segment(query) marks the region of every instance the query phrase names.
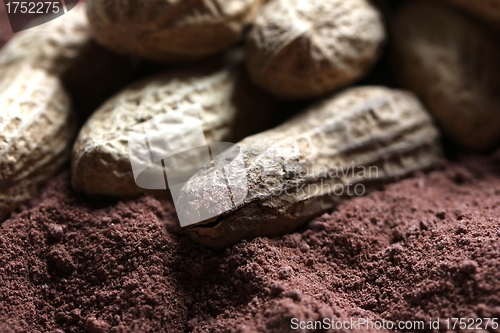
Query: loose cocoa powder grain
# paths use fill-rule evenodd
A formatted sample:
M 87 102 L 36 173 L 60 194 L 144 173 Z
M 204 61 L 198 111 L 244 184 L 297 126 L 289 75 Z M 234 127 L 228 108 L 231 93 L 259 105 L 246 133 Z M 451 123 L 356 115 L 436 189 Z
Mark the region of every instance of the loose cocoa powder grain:
M 343 203 L 336 211 L 318 218 L 296 232 L 275 238 L 259 238 L 218 251 L 203 248 L 176 230 L 172 205 L 149 197 L 117 202 L 94 203 L 71 192 L 67 172 L 50 182 L 42 197 L 0 226 L 0 332 L 289 332 L 292 316 L 301 320 L 365 318 L 373 320 L 426 320 L 430 317 L 500 317 L 500 219 L 500 165 L 498 158 L 468 157 L 457 163 L 445 162 L 439 170 L 390 185 L 384 190 Z

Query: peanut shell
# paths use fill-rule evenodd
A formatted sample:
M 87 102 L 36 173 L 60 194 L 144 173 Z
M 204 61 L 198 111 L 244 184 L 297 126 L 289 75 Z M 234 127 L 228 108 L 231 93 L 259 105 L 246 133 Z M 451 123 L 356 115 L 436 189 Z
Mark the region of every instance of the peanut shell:
M 22 62 L 28 62 L 32 67 L 43 69 L 52 74 L 59 76 L 68 70 L 75 58 L 79 56 L 83 48 L 85 48 L 91 40 L 91 35 L 88 26 L 88 22 L 85 13 L 85 4 L 80 4 L 64 15 L 58 18 L 43 24 L 16 34 L 0 52 L 0 67 L 3 67 Z
M 264 0 L 209 0 L 205 1 L 161 0 L 128 0 L 124 1 L 104 0 L 88 0 L 88 15 L 95 38 L 103 45 L 115 52 L 133 55 L 159 62 L 182 62 L 191 61 L 221 52 L 241 39 L 245 28 L 251 23 Z
M 378 58 L 385 35 L 381 15 L 367 0 L 352 0 L 348 1 L 338 0 L 276 0 L 265 5 L 256 20 L 247 40 L 248 61 L 247 68 L 254 82 L 276 96 L 285 99 L 302 99 L 316 97 L 348 85 L 367 73 Z
M 108 97 L 117 90 L 123 87 L 131 77 L 134 69 L 129 59 L 113 54 L 96 43 L 92 38 L 86 15 L 86 4 L 79 4 L 66 14 L 46 23 L 16 34 L 0 51 L 0 68 L 21 63 L 29 63 L 32 67 L 42 69 L 60 78 L 69 93 L 80 116 L 84 119 L 86 113 L 92 112 Z
M 18 205 L 34 196 L 42 183 L 49 178 L 68 160 L 70 143 L 76 131 L 73 114 L 71 110 L 69 98 L 57 78 L 39 69 L 25 64 L 0 68 L 0 216 L 0 220 L 8 216 Z
M 199 221 L 197 214 L 220 210 L 229 195 L 234 206 L 226 212 L 215 217 L 187 227 L 186 231 L 196 242 L 213 247 L 223 247 L 243 239 L 249 239 L 259 236 L 273 236 L 291 231 L 309 219 L 335 207 L 339 202 L 359 193 L 362 188 L 368 191 L 392 180 L 410 175 L 414 171 L 429 168 L 439 160 L 441 155 L 438 132 L 429 115 L 417 99 L 411 93 L 379 87 L 364 87 L 351 89 L 323 101 L 307 109 L 304 113 L 276 128 L 247 138 L 238 143 L 240 150 L 239 156 L 223 168 L 224 175 L 214 173 L 209 164 L 185 183 L 175 204 L 178 213 Z M 246 179 L 247 188 L 238 187 L 242 179 Z M 231 152 L 221 154 L 220 159 L 224 161 Z M 348 194 L 349 186 L 356 194 Z M 236 201 L 243 196 L 241 203 Z
M 464 148 L 475 150 L 491 149 L 500 143 L 500 43 L 491 33 L 454 10 L 442 4 L 428 1 L 414 1 L 402 8 L 393 22 L 393 54 L 392 61 L 395 74 L 402 86 L 416 93 L 428 107 L 448 137 Z
M 129 140 L 140 130 L 139 126 L 160 115 L 174 113 L 186 106 L 197 105 L 201 107 L 199 115 L 207 143 L 214 142 L 239 140 L 244 136 L 258 132 L 276 125 L 284 114 L 284 108 L 262 92 L 251 85 L 240 65 L 236 63 L 222 64 L 216 63 L 172 71 L 137 83 L 124 90 L 106 102 L 87 122 L 81 131 L 74 147 L 72 165 L 72 182 L 74 189 L 95 196 L 129 197 L 138 195 L 146 191 L 137 186 L 133 176 L 129 151 Z

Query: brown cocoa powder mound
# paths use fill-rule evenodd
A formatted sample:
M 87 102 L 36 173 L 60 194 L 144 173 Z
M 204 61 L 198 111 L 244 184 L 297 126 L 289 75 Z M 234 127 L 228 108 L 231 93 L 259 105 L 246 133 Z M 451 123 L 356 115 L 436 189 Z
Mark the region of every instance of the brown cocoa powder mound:
M 271 239 L 260 238 L 219 251 L 204 248 L 177 231 L 172 204 L 147 197 L 127 201 L 95 203 L 72 193 L 67 172 L 49 183 L 43 194 L 30 209 L 25 208 L 0 226 L 0 332 L 289 332 L 292 318 L 303 320 L 366 318 L 373 320 L 426 320 L 438 317 L 500 317 L 500 161 L 483 157 L 468 157 L 459 163 L 444 162 L 439 170 L 390 185 L 384 190 L 342 204 L 333 213 L 323 215 L 294 233 Z

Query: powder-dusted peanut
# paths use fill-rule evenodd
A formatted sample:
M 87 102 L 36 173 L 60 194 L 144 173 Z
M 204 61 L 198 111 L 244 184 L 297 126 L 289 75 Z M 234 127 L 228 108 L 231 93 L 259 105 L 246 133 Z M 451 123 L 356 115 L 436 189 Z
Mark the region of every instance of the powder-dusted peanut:
M 247 40 L 248 59 L 247 67 L 253 81 L 279 98 L 296 99 L 316 97 L 350 84 L 368 72 L 378 58 L 381 45 L 385 38 L 385 34 L 381 16 L 375 8 L 366 0 L 352 0 L 348 1 L 338 0 L 276 0 L 265 5 L 257 18 Z
M 128 59 L 114 54 L 100 46 L 92 38 L 88 23 L 85 4 L 79 4 L 66 14 L 46 23 L 16 34 L 0 51 L 0 67 L 10 66 L 15 64 L 26 63 L 35 68 L 42 69 L 60 78 L 72 98 L 77 111 L 88 112 L 93 111 L 107 97 L 126 84 L 132 75 L 133 67 Z
M 169 1 L 159 0 L 128 0 L 124 1 L 106 0 L 88 0 L 88 15 L 95 38 L 103 45 L 116 52 L 134 55 L 160 62 L 183 62 L 190 61 L 218 53 L 222 51 L 241 39 L 245 28 L 252 22 L 264 0 L 219 0 L 193 1 L 173 0 Z
M 415 1 L 405 6 L 397 15 L 393 23 L 393 58 L 394 72 L 404 87 L 415 92 L 427 105 L 448 137 L 465 148 L 479 150 L 492 148 L 500 142 L 500 98 L 499 94 L 500 84 L 500 44 L 489 32 L 447 6 L 429 1 Z
M 243 194 L 243 200 L 226 213 L 187 227 L 187 232 L 194 240 L 208 246 L 222 247 L 240 240 L 261 236 L 271 236 L 291 231 L 307 220 L 332 208 L 342 200 L 352 196 L 361 195 L 377 186 L 399 177 L 404 177 L 415 171 L 430 167 L 439 160 L 441 152 L 438 131 L 433 124 L 430 116 L 414 96 L 407 92 L 378 87 L 363 87 L 348 90 L 311 107 L 302 114 L 277 128 L 249 137 L 238 143 L 240 154 L 229 164 L 223 168 L 223 174 L 214 174 L 211 167 L 207 166 L 189 180 L 184 186 L 175 204 L 177 211 L 195 221 L 200 221 L 199 213 L 205 214 L 218 210 L 228 196 L 234 204 Z M 246 180 L 247 187 L 239 187 L 242 179 Z M 219 158 L 227 158 L 224 152 Z
M 90 195 L 101 195 L 118 197 L 133 196 L 143 193 L 145 190 L 136 185 L 132 171 L 129 153 L 129 141 L 136 133 L 141 125 L 158 116 L 166 114 L 175 114 L 178 110 L 188 106 L 195 105 L 200 108 L 199 117 L 207 142 L 232 141 L 241 139 L 243 134 L 249 135 L 272 127 L 279 123 L 281 105 L 252 85 L 245 76 L 242 65 L 234 63 L 221 65 L 217 63 L 173 71 L 147 79 L 124 90 L 105 103 L 88 121 L 81 131 L 73 150 L 72 171 L 72 181 L 74 189 Z
M 71 111 L 69 98 L 57 78 L 42 70 L 33 68 L 27 65 L 0 67 L 0 220 L 4 219 L 21 203 L 33 197 L 36 193 L 40 184 L 52 176 L 69 158 L 70 144 L 76 131 L 73 115 Z
M 85 12 L 85 5 L 78 5 L 66 14 L 45 24 L 37 26 L 16 34 L 0 52 L 0 67 L 8 66 L 16 63 L 25 62 L 29 63 L 32 67 L 43 69 L 54 75 L 61 75 L 71 67 L 74 60 L 91 41 L 91 37 Z

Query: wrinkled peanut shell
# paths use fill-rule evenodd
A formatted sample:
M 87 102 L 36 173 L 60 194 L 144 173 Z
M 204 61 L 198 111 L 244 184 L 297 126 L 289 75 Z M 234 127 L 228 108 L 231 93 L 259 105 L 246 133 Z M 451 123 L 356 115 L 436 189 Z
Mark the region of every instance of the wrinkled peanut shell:
M 385 37 L 385 32 L 380 13 L 367 0 L 331 0 L 327 1 L 309 0 L 274 0 L 264 6 L 255 23 L 247 39 L 247 48 L 248 54 L 247 69 L 254 82 L 277 97 L 285 99 L 306 99 L 320 96 L 352 83 L 367 73 L 378 58 L 379 52 Z
M 76 131 L 75 118 L 71 110 L 69 98 L 57 78 L 39 69 L 24 64 L 0 68 L 0 125 L 0 221 L 8 216 L 17 206 L 33 197 L 37 192 L 40 185 L 49 178 L 68 160 L 70 143 Z
M 245 76 L 240 64 L 241 59 L 227 62 L 196 66 L 185 69 L 176 70 L 146 79 L 127 88 L 110 99 L 90 118 L 82 129 L 73 149 L 72 168 L 72 183 L 75 190 L 94 196 L 131 197 L 148 191 L 138 186 L 134 179 L 129 152 L 129 141 L 140 130 L 140 126 L 158 116 L 166 114 L 175 114 L 180 109 L 190 106 L 200 107 L 199 116 L 207 143 L 238 140 L 245 136 L 276 126 L 283 115 L 283 107 L 252 85 Z
M 115 52 L 133 55 L 159 62 L 188 62 L 218 53 L 226 49 L 241 39 L 245 28 L 252 22 L 264 0 L 219 0 L 195 1 L 173 0 L 169 1 L 159 0 L 127 0 L 123 1 L 105 0 L 88 0 L 88 15 L 95 38 L 103 45 Z
M 234 206 L 224 213 L 186 228 L 187 233 L 197 242 L 214 247 L 223 247 L 243 239 L 249 239 L 259 236 L 272 236 L 291 231 L 309 219 L 331 209 L 340 202 L 352 196 L 347 193 L 347 189 L 355 190 L 356 186 L 365 188 L 366 192 L 392 180 L 410 175 L 414 171 L 428 168 L 438 161 L 441 155 L 438 132 L 427 112 L 411 93 L 379 87 L 365 87 L 350 89 L 311 107 L 292 120 L 274 129 L 249 137 L 238 143 L 241 154 L 223 169 L 223 174 L 214 174 L 210 164 L 195 175 L 184 185 L 176 202 L 176 209 L 193 221 L 199 220 L 199 216 L 218 210 L 227 203 Z M 222 154 L 219 159 L 223 160 L 228 157 Z M 243 198 L 242 202 L 235 202 L 239 198 Z M 364 176 L 358 173 L 364 170 Z

